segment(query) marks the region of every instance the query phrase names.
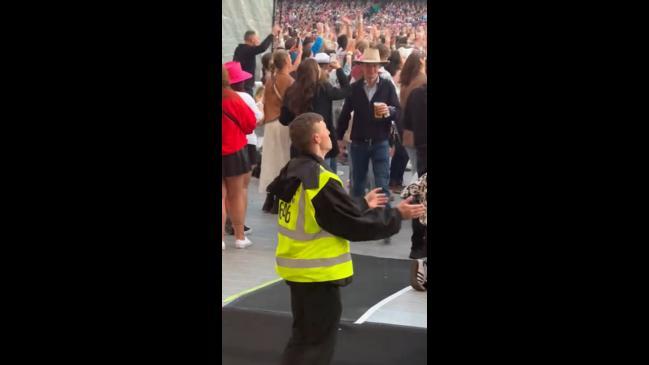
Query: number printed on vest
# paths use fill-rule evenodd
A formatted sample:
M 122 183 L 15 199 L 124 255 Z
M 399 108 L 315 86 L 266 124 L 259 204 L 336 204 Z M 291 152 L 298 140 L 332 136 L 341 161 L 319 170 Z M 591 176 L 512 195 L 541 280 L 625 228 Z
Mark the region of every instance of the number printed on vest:
M 280 200 L 279 204 L 278 213 L 280 219 L 284 219 L 284 220 L 287 224 L 290 220 L 291 214 L 290 215 L 290 210 L 291 204 Z

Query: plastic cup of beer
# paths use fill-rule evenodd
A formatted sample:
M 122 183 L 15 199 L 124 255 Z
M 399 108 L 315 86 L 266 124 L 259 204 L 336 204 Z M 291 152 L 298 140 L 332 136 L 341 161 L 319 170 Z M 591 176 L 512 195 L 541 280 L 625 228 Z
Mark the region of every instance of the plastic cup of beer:
M 387 106 L 387 104 L 379 102 L 375 102 L 373 103 L 374 107 L 374 118 L 378 119 L 385 118 L 389 116 L 389 114 L 380 114 L 379 107 L 382 106 Z

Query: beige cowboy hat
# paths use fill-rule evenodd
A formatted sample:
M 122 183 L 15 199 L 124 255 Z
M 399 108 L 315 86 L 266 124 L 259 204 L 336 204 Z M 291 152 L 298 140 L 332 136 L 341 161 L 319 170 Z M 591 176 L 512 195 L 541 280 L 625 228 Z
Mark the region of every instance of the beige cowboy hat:
M 369 48 L 369 47 L 365 49 L 363 54 L 361 58 L 355 61 L 356 64 L 386 64 L 390 62 L 388 61 L 381 61 L 380 57 L 379 50 L 375 48 Z

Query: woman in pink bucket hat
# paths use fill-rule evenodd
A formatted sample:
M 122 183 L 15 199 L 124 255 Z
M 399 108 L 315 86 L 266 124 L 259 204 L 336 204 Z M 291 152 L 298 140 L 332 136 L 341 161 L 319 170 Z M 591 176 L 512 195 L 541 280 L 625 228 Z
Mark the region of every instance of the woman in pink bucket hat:
M 230 86 L 234 85 L 249 79 L 253 77 L 253 75 L 247 72 L 242 70 L 241 64 L 238 62 L 232 61 L 224 63 L 224 66 L 228 72 L 230 79 Z
M 223 66 L 227 71 L 230 82 L 230 87 L 245 103 L 254 114 L 257 125 L 263 118 L 263 114 L 258 108 L 254 100 L 245 90 L 244 82 L 252 78 L 252 74 L 242 70 L 241 63 L 232 61 L 234 62 L 226 62 Z M 247 210 L 248 196 L 248 187 L 251 179 L 252 171 L 257 163 L 257 137 L 253 129 L 252 133 L 246 135 L 247 144 L 245 150 L 250 168 L 245 174 L 243 178 L 243 192 L 242 190 L 244 204 L 243 209 L 245 221 L 245 214 Z M 244 224 L 243 229 L 244 237 L 236 236 L 232 224 L 229 220 L 225 226 L 225 233 L 231 235 L 235 235 L 235 246 L 238 248 L 244 248 L 253 243 L 246 236 L 252 232 L 252 229 Z
M 225 250 L 224 236 L 226 216 L 231 218 L 236 233 L 235 238 L 235 246 L 242 248 L 251 245 L 244 233 L 245 206 L 244 185 L 244 176 L 251 171 L 246 148 L 246 135 L 254 131 L 256 123 L 254 113 L 237 93 L 231 88 L 228 71 L 225 66 L 222 66 L 222 104 L 221 135 L 222 139 L 221 148 L 221 158 L 222 170 L 221 174 L 222 184 L 222 246 Z

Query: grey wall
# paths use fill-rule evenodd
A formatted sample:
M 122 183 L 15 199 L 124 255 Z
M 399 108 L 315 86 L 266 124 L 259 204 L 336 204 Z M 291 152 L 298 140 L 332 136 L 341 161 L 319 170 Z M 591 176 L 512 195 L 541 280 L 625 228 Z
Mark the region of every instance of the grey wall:
M 246 31 L 251 29 L 257 31 L 262 41 L 271 32 L 272 26 L 272 20 L 273 0 L 222 0 L 222 63 L 231 61 L 236 47 L 239 43 L 243 43 L 243 36 Z M 261 53 L 257 58 L 257 70 L 255 74 L 255 80 L 259 82 L 261 75 Z M 270 51 L 271 47 L 267 49 Z

